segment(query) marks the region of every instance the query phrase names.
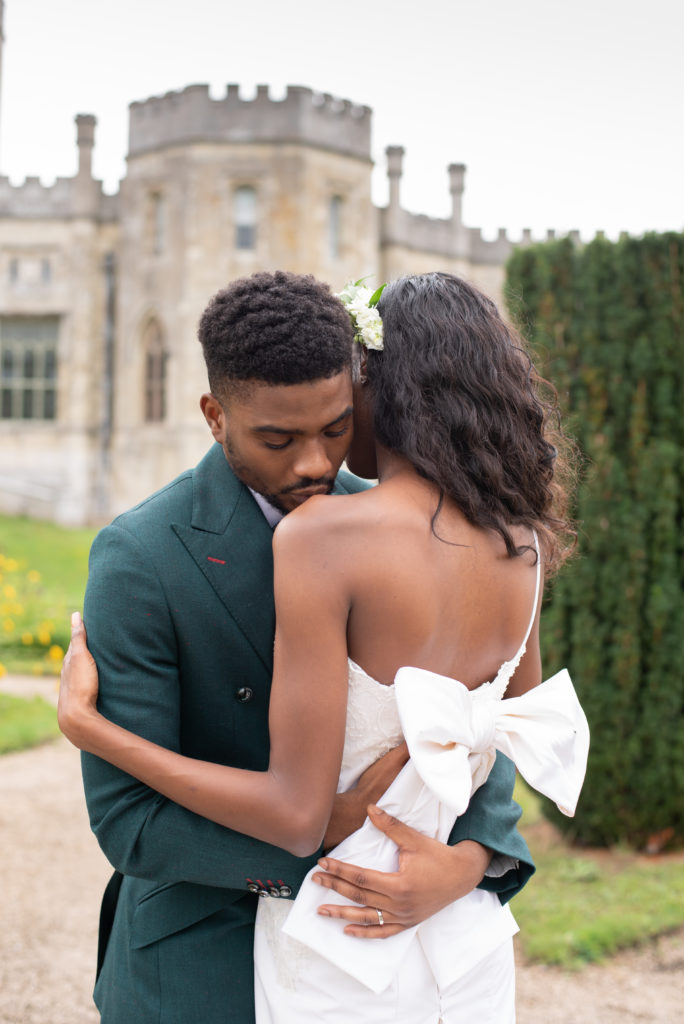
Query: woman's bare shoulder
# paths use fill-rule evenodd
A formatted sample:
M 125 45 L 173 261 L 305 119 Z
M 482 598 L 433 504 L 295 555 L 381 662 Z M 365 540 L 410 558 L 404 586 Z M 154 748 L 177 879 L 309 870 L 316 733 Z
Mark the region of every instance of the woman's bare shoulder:
M 374 495 L 375 489 L 352 494 L 338 495 L 317 495 L 310 498 L 301 506 L 282 519 L 274 533 L 274 550 L 280 554 L 298 551 L 307 551 L 312 556 L 318 557 L 323 550 L 332 553 L 348 551 L 353 539 L 362 535 L 376 516 L 378 503 Z

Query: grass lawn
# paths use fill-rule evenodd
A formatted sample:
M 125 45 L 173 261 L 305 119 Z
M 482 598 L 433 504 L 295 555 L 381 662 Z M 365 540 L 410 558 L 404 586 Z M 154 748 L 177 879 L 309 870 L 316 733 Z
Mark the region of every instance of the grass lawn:
M 16 751 L 31 747 L 55 738 L 59 733 L 57 722 L 56 709 L 41 698 L 25 699 L 0 693 L 0 754 Z
M 601 959 L 621 949 L 662 933 L 684 927 L 684 853 L 649 857 L 625 849 L 585 850 L 569 847 L 541 814 L 539 798 L 519 781 L 515 796 L 524 808 L 522 830 L 537 865 L 537 873 L 513 902 L 512 908 L 521 930 L 521 943 L 524 953 L 530 960 L 572 968 Z
M 81 609 L 87 574 L 87 561 L 89 548 L 96 531 L 92 529 L 67 529 L 48 523 L 20 518 L 0 516 L 0 675 L 11 672 L 39 675 L 58 673 L 63 652 L 69 642 L 69 612 Z

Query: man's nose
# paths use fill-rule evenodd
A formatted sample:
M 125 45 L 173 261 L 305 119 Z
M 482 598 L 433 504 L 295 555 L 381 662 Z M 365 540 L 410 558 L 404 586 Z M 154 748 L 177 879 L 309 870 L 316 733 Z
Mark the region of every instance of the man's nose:
M 330 476 L 333 466 L 325 444 L 321 439 L 304 444 L 299 451 L 297 459 L 293 468 L 298 477 L 316 480 L 325 477 Z

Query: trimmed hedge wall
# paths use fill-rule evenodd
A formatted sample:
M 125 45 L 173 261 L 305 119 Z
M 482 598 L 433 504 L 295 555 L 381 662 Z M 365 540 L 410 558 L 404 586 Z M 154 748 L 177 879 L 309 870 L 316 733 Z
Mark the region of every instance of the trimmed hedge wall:
M 557 386 L 567 432 L 576 438 L 585 457 L 575 510 L 580 525 L 579 553 L 551 587 L 543 620 L 542 637 L 545 676 L 567 665 L 589 720 L 593 738 L 586 783 L 575 819 L 566 819 L 548 805 L 545 814 L 580 842 L 599 846 L 625 842 L 637 848 L 684 844 L 684 235 L 670 233 L 610 242 L 600 237 L 584 247 L 565 239 L 516 250 L 508 264 L 507 299 L 511 314 L 535 350 L 540 371 Z

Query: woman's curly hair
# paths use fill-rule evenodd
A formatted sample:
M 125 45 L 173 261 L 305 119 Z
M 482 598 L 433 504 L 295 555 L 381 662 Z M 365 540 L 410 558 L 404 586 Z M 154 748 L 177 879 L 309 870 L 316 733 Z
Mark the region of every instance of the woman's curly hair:
M 400 278 L 386 286 L 378 306 L 383 321 L 384 351 L 368 351 L 367 372 L 373 400 L 375 430 L 379 443 L 406 457 L 419 473 L 440 487 L 440 499 L 433 521 L 433 530 L 445 496 L 452 499 L 471 524 L 500 533 L 510 556 L 520 556 L 529 546 L 516 546 L 510 528 L 519 524 L 536 529 L 542 544 L 546 574 L 552 574 L 572 550 L 576 535 L 566 513 L 572 474 L 571 444 L 560 431 L 555 390 L 537 374 L 521 338 L 501 317 L 494 303 L 466 281 L 444 272 Z
M 234 281 L 214 296 L 202 315 L 198 328 L 212 392 L 220 397 L 241 382 L 257 381 L 275 385 L 300 383 L 332 377 L 350 367 L 353 332 L 348 314 L 329 286 L 311 276 L 277 271 L 257 273 Z

